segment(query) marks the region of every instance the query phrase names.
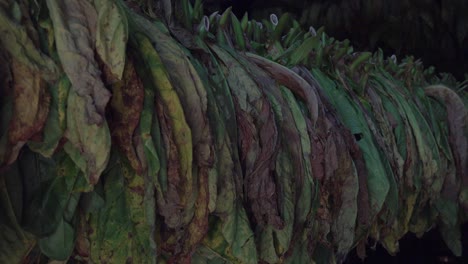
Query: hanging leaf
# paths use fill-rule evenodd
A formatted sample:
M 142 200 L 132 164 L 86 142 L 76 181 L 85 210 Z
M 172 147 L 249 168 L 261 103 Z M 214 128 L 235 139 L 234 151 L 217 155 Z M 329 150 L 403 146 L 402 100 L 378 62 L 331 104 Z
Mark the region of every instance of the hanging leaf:
M 13 112 L 9 126 L 9 143 L 13 146 L 7 163 L 12 163 L 16 158 L 22 146 L 29 140 L 40 132 L 45 124 L 49 110 L 50 96 L 45 89 L 45 83 L 41 78 L 39 74 L 33 72 L 25 65 L 15 61 L 12 62 L 14 100 L 13 105 Z M 26 105 L 30 106 L 27 108 L 23 107 Z
M 113 0 L 95 0 L 94 5 L 97 11 L 96 47 L 96 51 L 116 78 L 121 80 L 124 70 L 126 55 L 126 46 L 128 38 L 128 26 L 126 17 L 124 12 L 118 4 Z
M 75 233 L 73 227 L 68 223 L 61 219 L 57 228 L 54 233 L 39 240 L 38 244 L 42 252 L 47 256 L 52 259 L 57 260 L 67 260 L 71 253 L 74 247 Z
M 28 147 L 46 157 L 51 157 L 58 145 L 66 128 L 66 106 L 68 99 L 68 94 L 70 87 L 70 81 L 66 76 L 62 76 L 55 85 L 49 88 L 49 92 L 51 95 L 51 99 L 48 116 L 43 131 L 43 138 L 42 142 L 30 141 L 28 143 Z
M 63 1 L 51 0 L 47 0 L 47 5 L 53 23 L 57 52 L 64 70 L 72 84 L 72 89 L 77 95 L 85 100 L 84 108 L 86 115 L 86 124 L 95 124 L 102 125 L 104 122 L 104 110 L 110 98 L 110 93 L 105 87 L 100 77 L 101 73 L 98 65 L 94 58 L 94 41 L 96 37 L 97 19 L 98 19 L 96 11 L 92 5 L 87 1 L 69 0 Z
M 112 86 L 113 95 L 110 104 L 112 111 L 112 119 L 110 123 L 110 128 L 112 132 L 112 137 L 117 145 L 126 156 L 134 170 L 141 174 L 144 170 L 137 154 L 136 145 L 138 145 L 139 138 L 136 134 L 135 131 L 139 123 L 141 114 L 143 110 L 144 90 L 143 85 L 134 68 L 133 60 L 130 59 L 125 66 L 122 78 L 124 80 L 116 82 Z
M 2 32 L 3 36 L 0 42 L 3 48 L 4 48 L 9 52 L 11 56 L 21 64 L 25 65 L 30 71 L 40 75 L 44 79 L 52 81 L 58 77 L 58 68 L 54 61 L 38 49 L 29 36 L 27 30 L 22 26 L 9 19 L 3 8 L 0 8 L 0 31 Z
M 122 160 L 117 152 L 113 151 L 109 167 L 104 174 L 105 183 L 103 187 L 103 196 L 105 203 L 102 208 L 90 212 L 87 232 L 90 248 L 90 259 L 95 262 L 101 261 L 108 262 L 124 262 L 129 261 L 139 263 L 155 263 L 156 259 L 155 245 L 153 239 L 153 233 L 154 223 L 150 217 L 153 213 L 154 208 L 146 207 L 150 197 L 145 195 L 146 191 L 144 178 L 136 173 L 124 160 Z
M 78 95 L 74 90 L 70 90 L 68 97 L 67 114 L 67 129 L 64 136 L 69 140 L 65 146 L 65 150 L 70 156 L 85 175 L 90 184 L 96 184 L 99 178 L 106 167 L 109 159 L 111 146 L 111 140 L 109 130 L 105 122 L 101 125 L 89 124 L 86 112 L 86 99 Z

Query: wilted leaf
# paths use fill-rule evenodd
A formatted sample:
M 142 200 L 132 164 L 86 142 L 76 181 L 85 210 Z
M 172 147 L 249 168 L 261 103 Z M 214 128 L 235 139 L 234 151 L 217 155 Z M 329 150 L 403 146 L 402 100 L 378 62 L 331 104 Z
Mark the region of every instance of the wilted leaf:
M 275 193 L 276 187 L 273 177 L 274 160 L 277 154 L 278 142 L 277 128 L 271 106 L 261 90 L 237 61 L 225 51 L 214 45 L 209 46 L 221 60 L 224 65 L 228 83 L 230 87 L 236 107 L 240 145 L 241 163 L 243 161 L 245 170 L 244 183 L 246 187 L 246 194 L 249 200 L 252 212 L 255 218 L 256 223 L 260 225 L 270 224 L 277 228 L 282 228 L 284 223 L 279 216 L 277 197 Z
M 142 58 L 146 58 L 145 63 L 146 68 L 151 77 L 152 84 L 155 94 L 159 95 L 168 113 L 168 119 L 173 130 L 173 134 L 177 149 L 180 169 L 180 175 L 182 182 L 183 189 L 179 190 L 181 197 L 181 203 L 184 207 L 193 202 L 188 199 L 192 194 L 193 187 L 192 170 L 192 163 L 193 159 L 192 148 L 192 132 L 186 121 L 181 103 L 179 98 L 169 79 L 167 72 L 157 52 L 156 52 L 148 38 L 140 34 L 135 35 L 138 46 Z
M 371 206 L 371 214 L 373 218 L 381 209 L 386 199 L 389 188 L 389 182 L 379 153 L 373 141 L 372 135 L 362 115 L 343 90 L 340 92 L 333 81 L 329 79 L 322 73 L 317 70 L 313 70 L 313 74 L 314 76 L 320 84 L 328 99 L 336 109 L 342 121 L 355 136 L 362 151 L 368 172 L 368 180 L 369 195 Z
M 68 95 L 67 116 L 67 128 L 65 136 L 68 140 L 65 150 L 84 173 L 89 183 L 96 184 L 105 168 L 109 159 L 111 146 L 111 140 L 109 130 L 105 121 L 102 125 L 89 124 L 87 115 L 85 109 L 87 103 L 85 99 L 77 94 L 74 90 L 70 90 Z
M 23 227 L 38 237 L 54 236 L 51 234 L 62 231 L 56 231 L 61 221 L 68 221 L 70 223 L 74 216 L 80 195 L 80 192 L 89 190 L 89 186 L 82 174 L 71 159 L 63 152 L 55 154 L 52 159 L 43 157 L 27 150 L 22 156 L 20 163 L 23 168 L 28 168 L 23 171 L 25 193 L 24 212 L 25 216 L 23 222 Z M 53 247 L 60 247 L 53 244 L 53 239 L 43 245 Z M 73 242 L 73 236 L 70 243 Z
M 468 112 L 466 107 L 460 97 L 452 90 L 444 86 L 441 85 L 437 86 L 430 86 L 425 89 L 425 94 L 436 98 L 444 103 L 447 109 L 447 116 L 450 134 L 449 136 L 449 140 L 455 160 L 455 164 L 457 169 L 457 176 L 461 179 L 463 188 L 468 188 L 468 140 L 467 136 L 468 132 Z M 468 209 L 468 200 L 461 200 L 465 209 Z
M 70 82 L 66 76 L 62 76 L 54 86 L 50 86 L 49 91 L 51 95 L 51 101 L 47 120 L 43 129 L 43 137 L 42 142 L 30 141 L 28 143 L 29 148 L 38 153 L 46 157 L 51 157 L 58 145 L 60 140 L 61 139 L 66 128 L 66 106 L 68 99 L 68 94 L 70 87 Z
M 111 159 L 109 168 L 103 175 L 104 180 L 103 192 L 105 203 L 103 207 L 98 210 L 90 211 L 88 226 L 88 237 L 90 245 L 90 259 L 95 262 L 122 263 L 120 262 L 143 263 L 154 263 L 156 259 L 155 245 L 153 241 L 153 234 L 154 222 L 151 222 L 151 218 L 154 208 L 148 207 L 147 203 L 152 201 L 147 200 L 145 184 L 145 180 L 143 176 L 136 174 L 134 170 L 123 160 L 119 156 L 118 152 L 114 151 Z
M 12 57 L 20 63 L 25 65 L 30 71 L 35 73 L 48 80 L 53 80 L 57 78 L 58 72 L 57 66 L 52 59 L 51 59 L 39 50 L 30 38 L 26 29 L 22 26 L 10 20 L 4 10 L 0 8 L 0 32 L 2 32 L 2 37 L 0 41 L 1 45 L 10 53 Z
M 15 162 L 7 168 L 0 172 L 0 255 L 0 262 L 19 262 L 23 259 L 24 255 L 28 252 L 35 242 L 35 238 L 30 234 L 21 229 L 21 220 L 23 216 L 23 194 L 24 196 L 23 180 L 21 176 L 20 166 Z
M 135 132 L 140 120 L 140 115 L 143 110 L 144 90 L 143 85 L 135 70 L 133 60 L 129 59 L 126 64 L 123 74 L 123 80 L 117 82 L 112 85 L 113 96 L 110 102 L 111 108 L 112 118 L 110 122 L 110 128 L 112 132 L 112 137 L 115 143 L 120 149 L 129 161 L 134 170 L 141 174 L 143 171 L 142 165 L 137 154 L 135 141 L 139 141 L 140 139 Z
M 96 51 L 107 66 L 117 79 L 121 79 L 124 70 L 126 55 L 126 47 L 128 36 L 128 26 L 126 16 L 124 12 L 114 0 L 95 0 L 94 5 L 97 11 L 98 21 L 97 20 L 96 41 Z
M 257 64 L 267 72 L 275 79 L 283 85 L 289 88 L 292 92 L 301 97 L 301 99 L 305 101 L 310 113 L 313 124 L 317 121 L 318 115 L 318 103 L 317 96 L 310 87 L 308 83 L 298 75 L 287 68 L 281 65 L 256 55 L 248 53 L 247 55 L 250 60 Z
M 105 88 L 101 78 L 101 73 L 98 65 L 94 57 L 94 41 L 96 32 L 97 14 L 95 9 L 88 1 L 70 0 L 61 1 L 53 0 L 47 0 L 47 6 L 54 26 L 55 42 L 62 67 L 72 83 L 72 90 L 80 97 L 84 100 L 83 108 L 85 111 L 86 117 L 83 124 L 97 124 L 102 125 L 104 122 L 104 110 L 110 98 L 110 92 Z
M 12 146 L 12 151 L 6 163 L 12 163 L 16 158 L 21 147 L 29 140 L 41 131 L 46 121 L 49 109 L 50 97 L 45 88 L 45 83 L 39 74 L 32 71 L 25 65 L 16 61 L 12 61 L 14 104 L 13 114 L 9 126 L 9 142 Z M 26 105 L 30 107 L 25 108 Z

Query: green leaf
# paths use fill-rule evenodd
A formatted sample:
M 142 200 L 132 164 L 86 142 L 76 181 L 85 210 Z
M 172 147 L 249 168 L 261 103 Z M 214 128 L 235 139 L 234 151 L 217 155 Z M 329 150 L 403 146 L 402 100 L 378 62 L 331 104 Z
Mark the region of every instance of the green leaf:
M 9 144 L 11 144 L 12 148 L 8 162 L 10 163 L 15 160 L 22 146 L 30 139 L 41 131 L 46 121 L 49 108 L 50 96 L 46 90 L 45 83 L 37 73 L 33 71 L 24 64 L 14 60 L 12 61 L 13 89 L 14 101 L 13 114 L 10 121 L 8 131 Z M 28 108 L 23 107 L 28 104 Z
M 390 186 L 389 180 L 377 147 L 375 146 L 372 135 L 364 118 L 361 113 L 343 89 L 340 91 L 335 83 L 318 70 L 313 69 L 312 73 L 317 80 L 330 101 L 336 109 L 338 114 L 344 125 L 350 129 L 352 133 L 358 137 L 358 144 L 362 150 L 368 172 L 368 177 L 367 181 L 371 206 L 371 217 L 375 216 L 381 209 L 387 197 Z
M 110 165 L 103 176 L 104 180 L 103 192 L 105 203 L 103 207 L 96 211 L 92 211 L 89 216 L 89 221 L 87 225 L 88 237 L 90 244 L 90 259 L 94 262 L 102 261 L 106 262 L 119 263 L 131 260 L 137 263 L 155 263 L 156 257 L 154 238 L 154 218 L 150 215 L 154 214 L 154 207 L 147 207 L 148 203 L 152 203 L 152 197 L 147 195 L 146 183 L 144 177 L 135 173 L 126 161 L 120 158 L 119 154 L 113 150 Z M 80 221 L 86 221 L 84 218 Z
M 193 161 L 192 132 L 185 117 L 180 99 L 174 87 L 171 83 L 169 76 L 158 53 L 156 52 L 151 43 L 145 36 L 139 34 L 135 36 L 138 46 L 141 58 L 145 58 L 145 65 L 147 72 L 152 76 L 148 79 L 150 87 L 145 88 L 145 92 L 146 106 L 142 112 L 141 129 L 148 133 L 152 125 L 151 121 L 153 110 L 148 104 L 153 104 L 150 96 L 154 96 L 156 92 L 161 100 L 164 111 L 167 111 L 169 117 L 167 121 L 172 130 L 172 134 L 167 136 L 173 137 L 175 146 L 178 150 L 171 150 L 176 152 L 179 168 L 173 169 L 180 169 L 180 175 L 181 179 L 169 179 L 175 186 L 182 187 L 177 189 L 181 200 L 177 202 L 185 208 L 193 208 L 194 201 L 191 199 L 192 195 L 193 185 L 192 165 Z M 184 224 L 191 219 L 189 211 L 184 211 Z M 181 225 L 181 221 L 176 221 L 171 224 Z M 147 133 L 144 137 L 152 140 Z M 150 175 L 154 175 L 155 171 L 153 170 Z M 156 165 L 156 159 L 154 159 L 154 165 Z M 154 169 L 159 169 L 155 166 Z
M 62 76 L 57 83 L 49 88 L 49 91 L 51 95 L 51 100 L 48 117 L 43 130 L 44 137 L 42 142 L 29 141 L 28 144 L 29 148 L 45 157 L 51 157 L 58 145 L 60 140 L 62 137 L 66 127 L 66 106 L 68 99 L 68 94 L 70 87 L 70 81 L 66 76 Z
M 297 65 L 304 62 L 305 59 L 309 56 L 312 51 L 312 50 L 317 49 L 320 43 L 320 39 L 317 37 L 313 36 L 303 41 L 303 43 L 297 48 L 296 48 L 294 52 L 290 55 L 289 60 L 289 64 L 292 65 Z
M 231 24 L 234 32 L 234 36 L 236 41 L 236 43 L 240 50 L 245 50 L 246 46 L 244 36 L 244 32 L 242 29 L 241 23 L 239 21 L 237 17 L 233 14 L 231 16 Z
M 89 124 L 85 109 L 87 104 L 86 99 L 80 96 L 72 89 L 68 94 L 67 117 L 67 131 L 65 136 L 68 140 L 65 146 L 65 150 L 84 173 L 89 183 L 96 184 L 105 168 L 109 159 L 110 154 L 111 142 L 109 129 L 105 121 L 102 125 Z
M 75 238 L 75 232 L 73 227 L 62 218 L 57 227 L 54 233 L 50 235 L 40 239 L 38 242 L 40 248 L 43 254 L 54 260 L 67 260 L 73 251 Z
M 28 31 L 24 27 L 9 19 L 8 16 L 3 9 L 0 9 L 0 30 L 3 36 L 1 44 L 15 59 L 29 67 L 32 71 L 40 73 L 42 77 L 48 80 L 52 80 L 56 79 L 59 71 L 57 66 L 52 59 L 36 48 L 36 46 L 28 35 Z M 32 28 L 28 28 L 29 31 Z
M 129 161 L 133 168 L 139 173 L 143 172 L 142 157 L 138 157 L 138 150 L 139 146 L 143 141 L 147 142 L 147 137 L 143 137 L 142 141 L 135 138 L 138 133 L 136 130 L 139 125 L 140 119 L 143 109 L 143 104 L 145 99 L 145 90 L 141 80 L 134 67 L 134 59 L 129 57 L 124 69 L 122 80 L 117 82 L 112 85 L 112 89 L 113 95 L 110 103 L 112 116 L 109 123 L 114 143 L 123 153 Z M 150 130 L 148 129 L 141 132 L 146 135 Z M 151 175 L 155 174 L 153 167 L 151 167 Z M 146 100 L 152 100 L 155 98 L 151 97 Z
M 94 5 L 96 8 L 98 17 L 96 35 L 96 51 L 113 74 L 119 79 L 121 79 L 124 70 L 126 55 L 126 45 L 128 37 L 128 26 L 126 16 L 124 12 L 118 4 L 113 0 L 94 0 Z
M 97 14 L 92 4 L 86 1 L 73 0 L 69 1 L 47 0 L 47 6 L 53 23 L 56 47 L 63 69 L 69 78 L 72 84 L 72 90 L 85 101 L 82 107 L 85 114 L 85 118 L 81 124 L 103 124 L 105 120 L 104 117 L 105 108 L 110 98 L 110 93 L 104 86 L 98 64 L 94 56 L 94 49 L 93 36 L 96 32 L 95 26 L 92 22 L 97 20 Z M 68 19 L 71 17 L 75 19 Z
M 20 225 L 21 218 L 23 217 L 23 197 L 25 193 L 20 168 L 18 162 L 16 162 L 0 173 L 0 262 L 4 263 L 13 262 L 18 263 L 22 261 L 30 249 L 34 244 L 36 242 L 34 236 L 24 231 Z
M 27 230 L 39 237 L 48 236 L 55 231 L 61 220 L 71 221 L 74 215 L 81 192 L 90 190 L 85 179 L 69 156 L 62 152 L 55 154 L 52 159 L 43 157 L 30 151 L 25 151 L 20 161 L 21 166 L 28 169 L 23 171 L 26 182 L 25 187 L 25 201 L 23 227 Z

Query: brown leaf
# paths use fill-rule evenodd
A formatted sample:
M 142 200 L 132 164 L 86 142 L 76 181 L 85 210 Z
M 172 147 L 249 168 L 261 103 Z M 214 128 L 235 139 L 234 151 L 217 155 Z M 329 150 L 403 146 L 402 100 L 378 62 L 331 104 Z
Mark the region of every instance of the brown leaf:
M 264 100 L 258 117 L 256 117 L 258 134 L 259 152 L 257 158 L 255 159 L 254 166 L 250 172 L 246 171 L 245 180 L 247 194 L 253 214 L 258 224 L 270 224 L 276 228 L 281 229 L 284 224 L 279 215 L 279 208 L 277 202 L 276 186 L 273 174 L 275 157 L 277 153 L 278 141 L 278 134 L 273 113 L 268 101 Z
M 47 5 L 53 24 L 57 51 L 63 68 L 72 83 L 72 88 L 78 95 L 86 100 L 85 110 L 89 124 L 102 124 L 104 121 L 104 112 L 111 95 L 109 91 L 105 88 L 101 78 L 101 74 L 94 52 L 97 17 L 96 11 L 89 1 L 71 0 L 47 0 Z
M 134 133 L 139 123 L 141 113 L 143 109 L 144 91 L 142 83 L 135 70 L 132 59 L 128 59 L 124 69 L 122 81 L 118 81 L 112 85 L 112 93 L 113 95 L 110 103 L 112 118 L 110 122 L 112 137 L 116 144 L 121 150 L 127 158 L 132 166 L 138 174 L 142 174 L 142 165 L 138 157 L 134 143 Z
M 193 218 L 189 225 L 187 227 L 186 233 L 187 235 L 184 242 L 184 250 L 182 256 L 187 259 L 191 259 L 191 255 L 194 253 L 197 248 L 199 243 L 203 240 L 206 235 L 208 231 L 208 219 L 209 213 L 208 204 L 209 200 L 208 181 L 208 168 L 204 167 L 199 170 L 198 179 L 198 194 L 197 199 L 195 203 L 195 210 Z M 187 262 L 191 264 L 191 261 Z
M 24 64 L 14 60 L 12 62 L 13 83 L 14 97 L 14 104 L 13 115 L 9 125 L 9 141 L 12 146 L 12 152 L 9 159 L 8 164 L 12 163 L 16 158 L 21 147 L 30 139 L 41 131 L 46 121 L 48 113 L 50 101 L 50 96 L 46 90 L 46 84 L 39 74 L 33 71 Z
M 447 111 L 447 116 L 449 127 L 449 141 L 455 161 L 455 164 L 457 171 L 458 178 L 462 180 L 462 185 L 464 188 L 468 188 L 468 137 L 467 139 L 468 131 L 468 111 L 463 102 L 456 92 L 445 86 L 441 85 L 433 85 L 425 88 L 425 94 L 441 101 L 445 104 Z M 464 204 L 465 208 L 468 209 L 468 204 Z
M 162 136 L 166 153 L 167 173 L 167 190 L 162 199 L 157 200 L 159 209 L 158 213 L 162 215 L 167 226 L 171 228 L 179 228 L 182 224 L 181 200 L 178 191 L 181 187 L 180 167 L 178 150 L 175 141 L 169 117 L 159 97 L 156 97 L 156 108 Z
M 287 87 L 295 94 L 305 101 L 310 112 L 311 118 L 314 125 L 317 120 L 318 116 L 318 103 L 317 96 L 306 81 L 294 72 L 283 66 L 274 62 L 254 54 L 246 53 L 247 57 L 267 72 L 276 80 L 281 84 Z

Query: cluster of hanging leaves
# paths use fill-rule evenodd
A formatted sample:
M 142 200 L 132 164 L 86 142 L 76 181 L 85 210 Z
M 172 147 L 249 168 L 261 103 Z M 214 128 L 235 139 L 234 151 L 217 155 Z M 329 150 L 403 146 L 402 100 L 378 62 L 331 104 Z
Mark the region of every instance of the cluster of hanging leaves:
M 468 203 L 467 138 L 467 82 L 458 83 L 449 75 L 435 76 L 433 69 L 424 69 L 419 61 L 409 57 L 399 64 L 395 58 L 384 59 L 382 53 L 354 53 L 349 41 L 339 42 L 312 28 L 305 32 L 287 15 L 261 22 L 235 17 L 228 8 L 223 14 L 203 15 L 201 1 L 192 6 L 188 1 L 170 2 L 103 0 L 64 0 L 29 1 L 0 0 L 0 102 L 0 262 L 46 262 L 52 260 L 104 263 L 308 263 L 312 259 L 318 263 L 341 262 L 355 246 L 364 257 L 367 242 L 381 243 L 390 253 L 398 252 L 398 240 L 408 232 L 422 234 L 437 224 L 447 244 L 457 256 L 461 254 L 460 226 L 467 218 Z

